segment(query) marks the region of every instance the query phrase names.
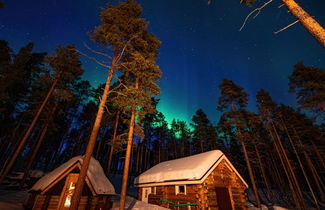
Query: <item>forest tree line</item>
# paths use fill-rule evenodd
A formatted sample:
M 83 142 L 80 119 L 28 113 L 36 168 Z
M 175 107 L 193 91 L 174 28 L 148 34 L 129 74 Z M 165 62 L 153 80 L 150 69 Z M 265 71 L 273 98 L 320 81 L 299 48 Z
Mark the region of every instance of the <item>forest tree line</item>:
M 323 200 L 325 195 L 324 182 L 325 165 L 324 160 L 325 149 L 324 140 L 324 117 L 325 71 L 318 68 L 306 66 L 302 63 L 297 63 L 289 77 L 289 89 L 297 95 L 298 107 L 309 112 L 308 116 L 300 110 L 275 102 L 267 91 L 261 89 L 256 93 L 257 114 L 247 110 L 248 96 L 244 88 L 225 78 L 219 86 L 220 92 L 217 109 L 222 113 L 217 125 L 212 124 L 202 109 L 197 110 L 189 126 L 185 121 L 174 119 L 169 126 L 162 112 L 147 113 L 135 127 L 134 141 L 131 154 L 130 172 L 133 177 L 163 161 L 184 157 L 216 149 L 223 151 L 244 177 L 259 188 L 263 188 L 269 200 L 275 199 L 272 194 L 274 188 L 281 192 L 288 205 L 303 206 L 304 191 L 309 191 L 316 200 Z M 0 165 L 4 166 L 13 155 L 39 108 L 51 89 L 53 92 L 27 140 L 15 163 L 15 170 L 26 172 L 21 187 L 28 178 L 29 171 L 33 169 L 49 171 L 73 157 L 84 153 L 96 114 L 103 85 L 94 88 L 86 81 L 81 79 L 82 71 L 78 53 L 73 46 L 58 47 L 52 55 L 34 52 L 32 43 L 27 44 L 14 54 L 7 41 L 0 41 L 1 59 L 1 93 L 1 118 Z M 107 175 L 121 172 L 123 168 L 128 128 L 130 117 L 129 113 L 119 109 L 115 104 L 118 98 L 117 94 L 110 96 L 106 104 L 108 111 L 104 114 L 93 156 L 100 161 Z M 72 59 L 74 67 L 65 67 L 65 59 Z M 152 98 L 151 102 L 154 108 L 159 103 L 159 99 Z M 61 74 L 58 66 L 64 66 L 65 71 Z
M 157 82 L 162 75 L 156 61 L 161 41 L 147 30 L 147 22 L 141 18 L 142 8 L 133 1 L 127 1 L 115 6 L 110 5 L 101 12 L 102 24 L 91 33 L 91 41 L 110 50 L 109 54 L 91 51 L 111 60 L 111 66 L 85 55 L 109 69 L 106 83 L 95 88 L 87 81 L 82 79 L 83 72 L 80 57 L 85 54 L 76 49 L 75 45 L 58 46 L 50 56 L 44 52 L 34 52 L 34 43 L 28 43 L 15 53 L 6 40 L 0 41 L 0 161 L 1 170 L 0 184 L 4 183 L 7 176 L 11 171 L 22 171 L 24 174 L 19 187 L 25 187 L 28 182 L 31 170 L 37 169 L 48 172 L 74 156 L 90 153 L 100 162 L 107 175 L 122 173 L 135 176 L 163 161 L 184 157 L 216 149 L 222 150 L 252 187 L 256 200 L 256 205 L 260 206 L 258 187 L 263 192 L 270 203 L 281 200 L 288 206 L 298 209 L 307 209 L 307 199 L 312 201 L 315 207 L 320 208 L 320 202 L 325 202 L 325 165 L 324 161 L 325 147 L 324 139 L 325 87 L 325 71 L 316 67 L 305 66 L 302 62 L 294 65 L 292 73 L 289 77 L 289 91 L 296 94 L 299 109 L 275 102 L 266 90 L 260 89 L 256 95 L 257 113 L 247 110 L 248 94 L 243 88 L 229 79 L 223 79 L 219 86 L 220 96 L 215 100 L 215 105 L 222 115 L 215 126 L 201 108 L 197 110 L 190 124 L 175 118 L 169 126 L 163 113 L 157 111 L 159 88 Z M 125 172 L 125 160 L 129 160 L 130 170 Z M 115 81 L 112 76 L 118 71 L 120 73 Z M 93 139 L 93 145 L 89 150 L 89 139 Z M 102 111 L 98 121 L 99 110 Z

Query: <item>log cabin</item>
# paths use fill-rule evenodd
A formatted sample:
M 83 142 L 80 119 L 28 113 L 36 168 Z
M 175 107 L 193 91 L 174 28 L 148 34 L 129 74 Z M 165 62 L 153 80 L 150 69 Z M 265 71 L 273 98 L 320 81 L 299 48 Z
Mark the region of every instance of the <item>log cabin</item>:
M 183 158 L 162 162 L 153 167 L 136 177 L 134 183 L 138 190 L 138 200 L 149 203 L 158 205 L 172 209 L 207 209 L 230 210 L 234 209 L 242 210 L 246 210 L 247 197 L 245 191 L 249 187 L 244 180 L 225 155 L 219 149 Z
M 27 209 L 39 210 L 48 209 L 68 210 L 71 204 L 71 200 L 81 167 L 82 161 L 82 156 L 78 156 L 71 159 L 54 170 L 41 178 L 29 191 L 30 195 L 27 205 Z M 82 193 L 82 195 L 78 210 L 87 209 L 101 209 L 103 210 L 112 208 L 112 202 L 111 197 L 116 194 L 113 186 L 105 175 L 103 170 L 99 162 L 93 158 L 91 158 L 90 164 L 88 169 L 84 187 Z

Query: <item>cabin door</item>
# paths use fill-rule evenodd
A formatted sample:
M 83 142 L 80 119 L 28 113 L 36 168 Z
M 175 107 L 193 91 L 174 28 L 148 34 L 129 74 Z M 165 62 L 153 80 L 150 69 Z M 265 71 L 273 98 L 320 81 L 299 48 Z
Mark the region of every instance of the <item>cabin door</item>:
M 228 188 L 224 187 L 216 187 L 215 190 L 216 190 L 216 194 L 217 200 L 218 210 L 232 210 L 232 205 L 230 196 Z
M 145 187 L 143 188 L 142 189 L 142 201 L 148 203 L 149 194 L 151 193 L 151 187 Z
M 58 207 L 58 210 L 67 210 L 70 208 L 72 196 L 74 192 L 75 188 L 75 185 L 77 181 L 78 177 L 79 174 L 75 174 L 73 173 L 68 175 L 65 182 L 65 186 L 64 186 L 62 191 L 61 194 Z

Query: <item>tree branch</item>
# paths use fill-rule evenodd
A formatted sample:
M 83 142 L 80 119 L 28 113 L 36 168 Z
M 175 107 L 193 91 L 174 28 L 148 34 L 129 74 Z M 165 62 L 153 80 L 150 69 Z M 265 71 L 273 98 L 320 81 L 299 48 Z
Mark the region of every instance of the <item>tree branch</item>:
M 94 61 L 98 64 L 104 67 L 109 68 L 110 68 L 110 66 L 102 63 L 95 58 L 88 55 L 78 50 L 76 51 L 78 52 L 82 55 Z
M 126 48 L 131 41 L 133 39 L 137 36 L 136 35 L 132 37 L 128 40 L 123 48 L 121 53 L 119 53 L 121 54 L 117 56 L 116 63 L 120 62 L 119 61 L 122 57 L 126 49 Z
M 97 51 L 91 48 L 85 43 L 84 44 L 84 45 L 88 50 L 92 52 L 106 57 L 110 59 L 112 59 L 112 57 L 105 53 Z
M 296 21 L 279 30 L 275 32 L 272 33 L 277 34 L 285 30 L 290 27 L 299 22 L 299 20 L 296 20 Z
M 265 3 L 260 7 L 255 9 L 248 14 L 245 19 L 242 25 L 239 30 L 240 31 L 243 29 L 246 23 L 250 16 L 256 12 L 258 13 L 253 17 L 254 19 L 260 14 L 261 10 L 273 1 L 274 0 L 269 0 L 269 1 Z

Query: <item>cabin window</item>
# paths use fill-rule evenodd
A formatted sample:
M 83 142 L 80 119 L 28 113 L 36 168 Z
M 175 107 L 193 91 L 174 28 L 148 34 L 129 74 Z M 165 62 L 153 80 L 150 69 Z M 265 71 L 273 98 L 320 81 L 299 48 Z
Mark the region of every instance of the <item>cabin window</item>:
M 156 187 L 151 187 L 151 193 L 155 195 L 156 195 Z
M 176 195 L 179 194 L 186 194 L 186 185 L 179 185 L 175 187 L 176 191 Z
M 72 195 L 75 188 L 75 184 L 72 182 L 71 181 L 68 189 L 68 191 L 67 196 L 65 201 L 64 203 L 64 207 L 70 207 L 71 203 Z

